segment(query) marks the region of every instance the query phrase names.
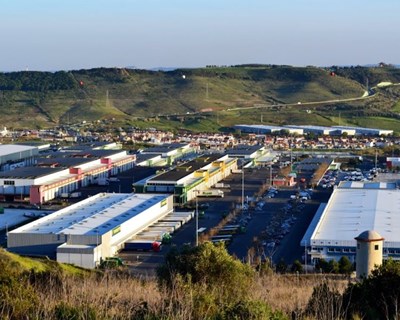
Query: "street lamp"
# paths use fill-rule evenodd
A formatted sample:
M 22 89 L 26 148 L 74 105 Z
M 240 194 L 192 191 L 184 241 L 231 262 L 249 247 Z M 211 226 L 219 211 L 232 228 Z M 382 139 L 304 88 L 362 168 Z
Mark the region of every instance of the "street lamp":
M 269 185 L 272 186 L 272 165 L 270 165 L 269 168 L 270 169 L 269 172 Z
M 244 168 L 242 165 L 242 198 L 241 209 L 243 212 L 244 208 Z
M 196 247 L 198 247 L 198 198 L 197 194 L 198 196 L 198 191 L 195 193 L 197 193 L 196 196 Z
M 307 275 L 307 240 L 304 240 L 304 254 L 305 268 L 305 272 Z
M 194 190 L 195 195 L 196 193 L 195 204 L 195 216 L 196 224 L 195 229 L 196 227 L 195 234 L 196 247 L 197 247 L 199 243 L 198 234 L 198 196 L 199 190 Z

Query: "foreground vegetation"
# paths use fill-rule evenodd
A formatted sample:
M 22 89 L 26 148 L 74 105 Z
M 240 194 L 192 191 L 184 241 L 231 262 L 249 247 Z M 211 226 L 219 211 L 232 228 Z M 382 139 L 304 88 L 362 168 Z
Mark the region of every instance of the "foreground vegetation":
M 334 68 L 335 76 L 329 68 L 277 66 L 271 65 L 247 65 L 218 68 L 180 69 L 167 72 L 160 72 L 131 69 L 98 69 L 51 73 L 47 72 L 26 72 L 0 73 L 0 110 L 4 111 L 0 124 L 9 126 L 11 122 L 15 128 L 41 128 L 64 124 L 113 118 L 121 124 L 164 129 L 187 129 L 197 131 L 215 131 L 241 122 L 275 124 L 312 124 L 335 125 L 339 124 L 382 125 L 386 128 L 399 127 L 398 111 L 399 107 L 400 87 L 394 86 L 376 89 L 377 95 L 370 99 L 352 102 L 319 104 L 308 106 L 297 103 L 299 102 L 331 100 L 361 97 L 366 89 L 365 85 L 367 77 L 371 87 L 383 81 L 400 82 L 400 69 L 391 67 L 379 68 Z M 290 103 L 295 105 L 236 111 L 230 111 L 227 109 L 252 107 L 256 105 L 277 105 Z
M 197 248 L 185 248 L 180 251 L 172 251 L 167 256 L 165 264 L 159 268 L 157 279 L 135 278 L 126 271 L 111 270 L 106 272 L 94 271 L 90 272 L 72 267 L 65 269 L 53 261 L 37 261 L 28 263 L 29 259 L 22 259 L 0 250 L 0 319 L 207 319 L 373 319 L 397 319 L 400 301 L 400 266 L 391 260 L 376 270 L 371 277 L 361 282 L 350 282 L 345 276 L 317 275 L 281 275 L 273 273 L 268 267 L 268 263 L 259 262 L 256 266 L 244 264 L 229 255 L 223 246 L 215 246 L 208 242 Z

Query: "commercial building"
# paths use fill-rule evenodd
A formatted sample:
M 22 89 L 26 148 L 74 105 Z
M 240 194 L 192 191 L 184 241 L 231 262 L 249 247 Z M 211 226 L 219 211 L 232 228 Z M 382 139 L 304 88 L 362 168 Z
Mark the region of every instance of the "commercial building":
M 29 166 L 35 164 L 35 159 L 38 155 L 39 151 L 38 147 L 34 146 L 18 145 L 12 145 L 9 144 L 5 145 L 0 145 L 0 171 L 9 171 L 21 167 Z
M 246 125 L 242 124 L 240 125 L 235 125 L 234 128 L 240 130 L 245 133 L 265 134 L 284 133 L 286 132 L 291 134 L 295 134 L 302 135 L 306 133 L 313 133 L 319 135 L 341 135 L 346 134 L 350 136 L 357 135 L 371 135 L 375 136 L 386 135 L 393 135 L 393 130 L 386 130 L 382 129 L 368 128 L 345 126 L 337 126 L 327 127 L 323 126 L 303 125 L 290 125 L 280 126 L 258 125 Z
M 159 156 L 165 161 L 165 165 L 169 165 L 173 164 L 177 160 L 182 159 L 188 156 L 195 154 L 195 150 L 190 143 L 171 143 L 169 144 L 164 144 L 144 149 L 139 153 L 146 155 L 150 155 Z
M 93 268 L 99 264 L 101 260 L 114 255 L 123 247 L 124 243 L 153 223 L 157 221 L 173 211 L 173 195 L 153 194 L 120 194 L 100 193 L 14 230 L 8 233 L 8 250 L 19 254 L 30 255 L 47 256 L 60 262 L 69 263 L 88 268 Z
M 383 251 L 384 258 L 391 257 L 396 260 L 400 260 L 400 192 L 395 183 L 342 182 L 333 192 L 327 204 L 321 204 L 301 242 L 301 246 L 307 246 L 308 253 L 313 263 L 319 259 L 337 260 L 346 255 L 351 261 L 355 261 L 356 245 L 355 237 L 365 230 L 375 230 L 385 239 Z
M 346 128 L 332 127 L 321 126 L 305 125 L 299 125 L 295 126 L 291 125 L 286 127 L 302 129 L 304 133 L 313 133 L 317 135 L 339 135 L 346 134 L 350 136 L 354 136 L 356 132 L 355 129 Z
M 245 145 L 241 144 L 229 149 L 227 149 L 225 153 L 230 157 L 232 158 L 253 159 L 257 158 L 267 153 L 267 151 L 264 146 L 256 145 Z
M 228 158 L 228 155 L 217 155 L 209 155 L 197 158 L 178 166 L 171 170 L 159 173 L 153 176 L 137 182 L 134 185 L 135 192 L 148 193 L 170 193 L 174 194 L 174 199 L 175 203 L 182 204 L 195 198 L 197 192 L 208 189 L 218 182 L 231 174 L 232 170 L 237 169 L 237 158 Z
M 393 130 L 389 130 L 372 128 L 355 127 L 347 126 L 334 126 L 334 128 L 337 128 L 343 130 L 355 130 L 355 134 L 358 135 L 370 135 L 374 136 L 389 135 L 393 135 Z
M 161 154 L 151 154 L 137 153 L 136 156 L 136 166 L 145 167 L 151 167 L 164 166 L 166 165 L 166 161 L 161 156 Z
M 245 133 L 267 134 L 277 134 L 285 132 L 287 132 L 291 134 L 297 134 L 302 135 L 304 132 L 304 130 L 300 128 L 294 128 L 287 126 L 283 126 L 261 125 L 246 125 L 243 124 L 239 125 L 235 125 L 234 128 L 240 130 Z
M 135 155 L 128 155 L 126 151 L 120 150 L 100 150 L 85 149 L 65 152 L 56 152 L 36 159 L 37 165 L 18 168 L 7 172 L 0 172 L 0 200 L 5 201 L 15 201 L 28 202 L 32 204 L 41 204 L 51 200 L 59 196 L 63 193 L 68 193 L 88 185 L 96 183 L 99 179 L 106 178 L 132 168 L 135 162 Z

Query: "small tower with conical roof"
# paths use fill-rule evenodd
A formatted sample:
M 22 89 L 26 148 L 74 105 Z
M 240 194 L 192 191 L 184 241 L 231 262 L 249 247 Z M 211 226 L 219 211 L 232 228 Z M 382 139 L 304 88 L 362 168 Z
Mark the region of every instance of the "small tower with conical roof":
M 361 233 L 355 240 L 357 240 L 356 259 L 356 274 L 357 278 L 361 278 L 368 277 L 371 273 L 375 266 L 379 266 L 382 264 L 383 254 L 383 242 L 384 238 L 377 232 L 373 230 L 368 230 Z

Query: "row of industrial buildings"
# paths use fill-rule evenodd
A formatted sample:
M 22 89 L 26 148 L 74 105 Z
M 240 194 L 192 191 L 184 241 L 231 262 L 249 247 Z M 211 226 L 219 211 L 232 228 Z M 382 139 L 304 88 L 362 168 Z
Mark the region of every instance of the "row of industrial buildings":
M 193 199 L 203 190 L 207 190 L 236 170 L 240 158 L 243 164 L 264 156 L 268 152 L 261 146 L 240 146 L 224 154 L 196 155 L 189 145 L 166 145 L 147 149 L 135 155 L 130 155 L 121 150 L 114 150 L 86 148 L 81 149 L 77 147 L 50 153 L 36 153 L 29 163 L 36 166 L 15 168 L 12 170 L 0 172 L 0 186 L 4 181 L 4 174 L 9 180 L 14 179 L 14 186 L 18 187 L 24 172 L 42 170 L 40 164 L 56 162 L 70 168 L 60 168 L 53 172 L 44 171 L 41 178 L 36 172 L 35 181 L 24 181 L 31 184 L 29 190 L 47 187 L 55 193 L 48 195 L 49 199 L 62 191 L 69 191 L 74 188 L 117 173 L 133 166 L 157 164 L 166 165 L 171 164 L 170 170 L 161 170 L 143 180 L 135 182 L 132 193 L 99 193 L 9 232 L 7 242 L 8 250 L 15 253 L 50 257 L 60 262 L 69 263 L 88 268 L 93 268 L 125 247 L 140 243 L 161 241 L 162 235 L 174 230 L 194 213 L 175 212 L 174 207 Z M 74 185 L 70 185 L 65 179 L 71 179 Z M 54 188 L 57 179 L 59 190 Z M 41 200 L 33 197 L 32 201 Z
M 240 145 L 224 153 L 203 155 L 198 154 L 198 150 L 189 143 L 178 143 L 155 146 L 133 154 L 121 149 L 117 149 L 114 143 L 99 143 L 94 145 L 82 145 L 65 148 L 53 151 L 49 149 L 49 145 L 0 145 L 0 201 L 28 203 L 38 205 L 93 184 L 98 184 L 110 178 L 135 167 L 152 166 L 164 168 L 154 175 L 143 180 L 137 181 L 133 187 L 136 192 L 152 193 L 173 192 L 177 203 L 184 203 L 194 198 L 194 190 L 200 190 L 207 189 L 228 175 L 237 168 L 237 158 L 248 162 L 259 161 L 270 161 L 272 157 L 264 147 L 259 145 L 250 146 Z
M 290 134 L 295 134 L 299 135 L 308 134 L 312 133 L 318 135 L 348 135 L 346 136 L 363 135 L 379 136 L 384 135 L 393 135 L 393 130 L 378 129 L 346 126 L 336 126 L 328 127 L 324 126 L 302 125 L 287 125 L 283 126 L 263 125 L 249 125 L 241 124 L 239 125 L 235 125 L 234 128 L 244 133 L 269 134 L 278 134 L 283 132 L 287 132 Z
M 27 202 L 31 204 L 43 204 L 66 193 L 69 193 L 92 184 L 100 184 L 100 182 L 136 166 L 164 166 L 169 165 L 176 161 L 195 153 L 194 149 L 188 144 L 175 144 L 151 148 L 138 154 L 130 154 L 126 150 L 116 149 L 114 143 L 99 143 L 95 145 L 87 145 L 75 146 L 54 151 L 50 150 L 50 145 L 40 145 L 36 146 L 26 145 L 0 145 L 0 201 L 13 202 Z

